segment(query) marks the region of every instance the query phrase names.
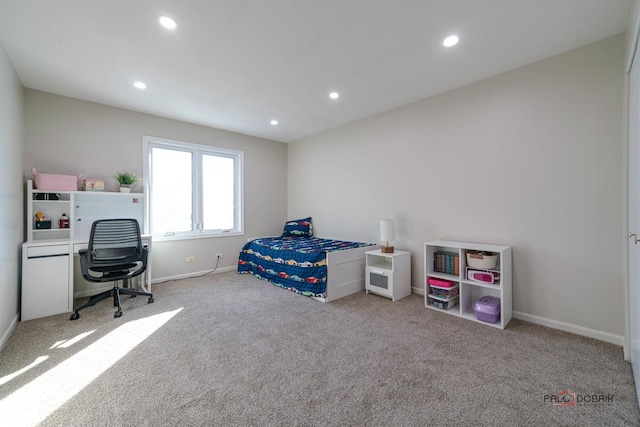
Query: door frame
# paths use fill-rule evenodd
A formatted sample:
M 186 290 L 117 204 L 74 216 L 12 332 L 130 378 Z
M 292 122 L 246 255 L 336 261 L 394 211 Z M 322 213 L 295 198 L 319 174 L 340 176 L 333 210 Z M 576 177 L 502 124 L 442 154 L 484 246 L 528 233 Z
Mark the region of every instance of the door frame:
M 630 105 L 631 73 L 634 60 L 638 60 L 640 66 L 640 55 L 636 56 L 640 34 L 640 1 L 635 0 L 631 9 L 631 17 L 627 39 L 626 68 L 624 98 L 625 114 L 623 114 L 624 142 L 626 146 L 623 150 L 627 155 L 627 161 L 623 163 L 623 201 L 625 205 L 622 210 L 623 214 L 623 221 L 625 225 L 623 245 L 623 269 L 625 269 L 624 282 L 626 301 L 624 305 L 625 330 L 623 350 L 624 360 L 631 361 L 631 331 L 630 284 L 631 268 L 635 266 L 630 255 L 630 233 L 634 232 L 631 228 L 631 207 L 630 200 L 631 192 L 629 163 L 631 159 L 630 128 L 632 124 L 630 117 Z M 640 163 L 636 167 L 640 174 Z M 640 233 L 640 229 L 635 230 L 636 234 Z M 635 226 L 640 228 L 640 222 Z

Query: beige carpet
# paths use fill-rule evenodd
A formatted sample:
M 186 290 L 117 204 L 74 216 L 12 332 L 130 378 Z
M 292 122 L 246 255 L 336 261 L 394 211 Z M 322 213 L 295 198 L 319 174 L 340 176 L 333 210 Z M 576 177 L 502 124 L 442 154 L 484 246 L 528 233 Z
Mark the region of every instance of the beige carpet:
M 147 298 L 124 299 L 122 318 L 112 318 L 114 308 L 106 301 L 81 312 L 80 320 L 70 322 L 67 314 L 19 323 L 0 355 L 0 425 L 103 426 L 288 426 L 360 426 L 639 426 L 640 417 L 630 364 L 624 362 L 620 347 L 515 320 L 503 331 L 424 308 L 422 296 L 414 295 L 396 302 L 363 292 L 326 304 L 280 289 L 252 276 L 231 272 L 154 285 L 155 304 L 147 304 Z M 557 406 L 550 400 L 566 389 L 576 394 L 576 406 Z

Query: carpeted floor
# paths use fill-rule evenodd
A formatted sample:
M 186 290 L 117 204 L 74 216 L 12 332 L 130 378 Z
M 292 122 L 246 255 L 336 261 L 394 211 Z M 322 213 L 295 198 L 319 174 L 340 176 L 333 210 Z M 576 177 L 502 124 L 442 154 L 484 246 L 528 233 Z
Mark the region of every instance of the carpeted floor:
M 19 323 L 0 355 L 0 425 L 171 426 L 314 426 L 640 426 L 640 416 L 631 369 L 617 346 L 515 320 L 504 331 L 426 309 L 421 296 L 413 295 L 396 302 L 363 292 L 326 304 L 280 289 L 254 277 L 230 272 L 154 285 L 155 302 L 147 305 L 147 298 L 124 299 L 122 318 L 112 318 L 114 308 L 106 301 L 81 312 L 80 320 L 70 322 L 67 314 Z M 576 405 L 553 405 L 559 401 L 570 404 L 570 393 L 575 393 Z

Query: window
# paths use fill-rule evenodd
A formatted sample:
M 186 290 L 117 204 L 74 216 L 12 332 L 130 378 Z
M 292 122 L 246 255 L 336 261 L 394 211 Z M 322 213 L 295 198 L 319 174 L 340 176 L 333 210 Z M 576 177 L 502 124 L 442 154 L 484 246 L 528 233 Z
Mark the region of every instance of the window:
M 144 184 L 148 191 L 147 205 L 149 232 L 155 237 L 163 236 L 167 238 L 242 234 L 243 230 L 242 198 L 243 152 L 152 137 L 144 136 L 143 143 L 145 166 L 143 173 Z

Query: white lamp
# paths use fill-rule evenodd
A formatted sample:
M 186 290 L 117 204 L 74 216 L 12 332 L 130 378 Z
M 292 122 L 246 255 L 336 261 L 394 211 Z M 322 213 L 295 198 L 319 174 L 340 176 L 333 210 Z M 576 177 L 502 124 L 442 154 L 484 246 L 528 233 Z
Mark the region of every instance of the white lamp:
M 394 247 L 388 243 L 395 241 L 395 225 L 394 220 L 390 219 L 380 219 L 380 240 L 386 243 L 381 248 L 382 253 L 394 253 Z

